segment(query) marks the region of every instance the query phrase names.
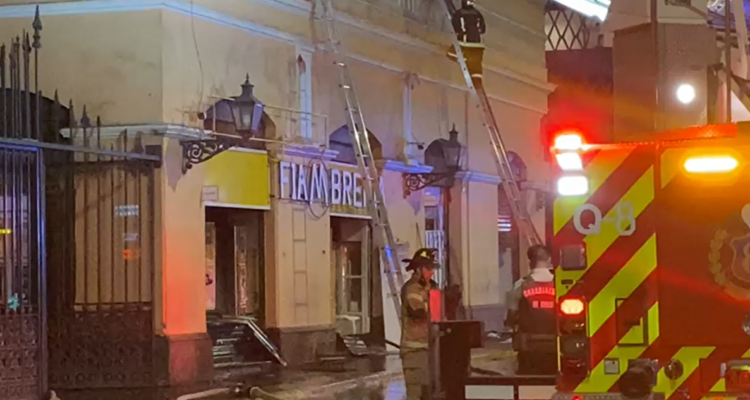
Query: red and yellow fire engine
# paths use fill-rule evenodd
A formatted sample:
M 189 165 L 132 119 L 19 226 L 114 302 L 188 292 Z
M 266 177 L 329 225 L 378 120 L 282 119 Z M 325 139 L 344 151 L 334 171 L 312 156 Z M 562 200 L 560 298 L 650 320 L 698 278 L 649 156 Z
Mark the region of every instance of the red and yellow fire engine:
M 549 230 L 556 266 L 556 287 L 559 311 L 559 372 L 556 399 L 650 398 L 679 399 L 749 398 L 750 386 L 750 126 L 741 123 L 698 127 L 650 134 L 637 141 L 600 145 L 587 143 L 577 131 L 563 132 L 555 138 L 553 150 L 556 161 L 556 192 Z

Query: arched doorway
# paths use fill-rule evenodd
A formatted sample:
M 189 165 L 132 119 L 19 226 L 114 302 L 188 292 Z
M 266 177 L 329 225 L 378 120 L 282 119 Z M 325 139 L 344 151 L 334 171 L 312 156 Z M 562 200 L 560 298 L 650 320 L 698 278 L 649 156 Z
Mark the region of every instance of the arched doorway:
M 501 269 L 501 277 L 516 282 L 521 277 L 520 264 L 520 238 L 516 225 L 513 220 L 513 216 L 511 206 L 502 185 L 498 185 L 498 211 L 497 215 L 499 260 L 499 266 Z M 512 151 L 508 151 L 508 160 L 517 182 L 521 183 L 527 180 L 527 166 L 521 157 L 516 153 Z
M 384 328 L 381 292 L 382 288 L 379 257 L 373 250 L 372 235 L 372 227 L 369 219 L 363 219 L 361 215 L 331 212 L 331 268 L 336 281 L 335 290 L 335 299 L 336 331 L 343 336 L 368 334 L 379 339 L 384 335 Z M 329 148 L 338 152 L 333 162 L 351 165 L 340 167 L 345 170 L 358 172 L 356 153 L 348 126 L 343 125 L 329 135 Z M 373 133 L 368 130 L 368 137 L 374 159 L 382 159 L 382 144 Z M 362 183 L 351 182 L 354 187 Z

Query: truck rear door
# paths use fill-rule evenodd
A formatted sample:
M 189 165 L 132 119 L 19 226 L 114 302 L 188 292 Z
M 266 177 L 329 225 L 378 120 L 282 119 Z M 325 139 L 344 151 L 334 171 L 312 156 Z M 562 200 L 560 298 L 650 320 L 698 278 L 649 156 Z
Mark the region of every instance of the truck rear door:
M 750 347 L 750 337 L 743 329 L 750 307 L 750 145 L 735 146 L 727 141 L 698 146 L 663 146 L 660 150 L 660 170 L 656 184 L 656 229 L 660 344 L 674 349 L 670 354 L 690 348 L 704 348 L 706 357 L 723 348 L 735 348 L 723 356 L 740 358 Z

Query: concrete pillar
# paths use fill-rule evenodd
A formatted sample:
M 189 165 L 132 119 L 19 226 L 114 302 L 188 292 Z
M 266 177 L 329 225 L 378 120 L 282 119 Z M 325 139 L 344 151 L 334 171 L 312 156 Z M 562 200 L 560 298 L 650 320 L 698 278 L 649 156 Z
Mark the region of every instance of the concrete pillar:
M 451 202 L 449 206 L 450 232 L 451 281 L 461 284 L 466 318 L 484 321 L 485 330 L 499 330 L 504 320 L 504 296 L 508 281 L 501 282 L 498 255 L 497 202 L 498 194 L 496 182 L 472 181 L 472 174 L 468 173 L 460 176 L 451 192 Z
M 266 225 L 267 250 L 266 283 L 267 324 L 269 333 L 279 346 L 284 357 L 293 365 L 314 361 L 316 354 L 331 354 L 335 350 L 336 336 L 334 328 L 335 308 L 335 286 L 331 258 L 331 234 L 330 213 L 324 208 L 283 199 L 290 196 L 281 194 L 278 163 L 270 167 L 272 202 Z M 286 155 L 280 155 L 283 161 L 306 165 L 311 162 L 309 158 Z
M 653 27 L 648 22 L 620 29 L 614 32 L 613 46 L 614 58 L 614 123 L 615 139 L 621 139 L 627 135 L 706 124 L 707 70 L 708 66 L 719 61 L 715 32 L 703 24 L 697 24 L 694 18 L 677 18 L 687 11 L 668 8 L 663 9 L 666 15 L 659 14 L 658 34 L 654 38 Z M 678 101 L 676 95 L 677 87 L 687 83 L 695 89 L 696 97 L 691 104 L 683 104 Z M 679 15 L 666 14 L 667 10 Z
M 157 249 L 157 271 L 155 275 L 156 299 L 157 360 L 159 360 L 159 373 L 164 384 L 171 386 L 184 386 L 193 387 L 211 382 L 213 371 L 211 341 L 206 332 L 205 247 L 205 218 L 203 206 L 200 200 L 203 185 L 204 165 L 197 165 L 186 174 L 182 173 L 182 149 L 177 139 L 164 139 L 164 165 L 158 172 L 156 205 L 160 208 L 161 221 L 157 221 L 157 232 L 161 230 L 161 247 Z

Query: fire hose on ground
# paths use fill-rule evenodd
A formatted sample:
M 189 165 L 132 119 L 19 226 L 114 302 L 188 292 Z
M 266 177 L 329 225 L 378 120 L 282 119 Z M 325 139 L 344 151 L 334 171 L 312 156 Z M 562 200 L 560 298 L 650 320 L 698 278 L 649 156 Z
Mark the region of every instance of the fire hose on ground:
M 250 399 L 255 400 L 284 400 L 272 394 L 264 391 L 258 387 L 252 387 L 248 392 Z

